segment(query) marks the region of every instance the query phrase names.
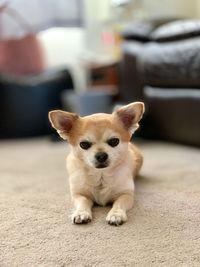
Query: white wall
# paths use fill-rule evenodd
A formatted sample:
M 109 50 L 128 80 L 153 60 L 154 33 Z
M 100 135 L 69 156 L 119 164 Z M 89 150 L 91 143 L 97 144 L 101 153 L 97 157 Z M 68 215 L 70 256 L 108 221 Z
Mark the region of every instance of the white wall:
M 196 12 L 197 18 L 200 18 L 200 0 L 196 0 Z
M 198 16 L 198 12 L 200 15 L 200 0 L 128 0 L 131 2 L 127 5 L 127 9 L 125 14 L 131 14 L 132 18 L 153 17 L 171 16 L 180 17 L 190 17 L 194 18 Z
M 106 54 L 110 53 L 110 51 L 109 47 L 103 46 L 102 41 L 102 37 L 101 35 L 103 30 L 108 30 L 107 27 L 106 23 L 110 20 L 111 16 L 111 12 L 110 5 L 111 0 L 84 0 L 85 9 L 85 18 L 86 40 L 85 38 L 87 49 L 96 54 Z
M 165 16 L 169 15 L 171 16 L 190 17 L 196 17 L 197 15 L 197 1 L 200 1 L 198 0 L 143 0 L 143 5 L 147 13 L 151 16 Z

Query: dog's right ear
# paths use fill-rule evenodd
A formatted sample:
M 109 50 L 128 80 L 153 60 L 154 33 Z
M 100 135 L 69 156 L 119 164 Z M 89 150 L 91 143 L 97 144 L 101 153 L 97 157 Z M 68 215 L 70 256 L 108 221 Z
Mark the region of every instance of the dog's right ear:
M 77 114 L 63 111 L 59 110 L 52 110 L 54 111 L 50 111 L 48 116 L 50 121 L 53 128 L 57 130 L 58 134 L 65 140 L 67 139 L 72 130 L 75 123 L 79 118 L 79 117 Z

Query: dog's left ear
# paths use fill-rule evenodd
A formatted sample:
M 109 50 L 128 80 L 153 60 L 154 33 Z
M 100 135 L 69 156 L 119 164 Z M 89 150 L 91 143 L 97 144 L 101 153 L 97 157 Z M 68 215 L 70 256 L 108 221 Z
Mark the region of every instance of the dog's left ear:
M 142 117 L 145 110 L 145 107 L 143 102 L 136 102 L 123 106 L 114 112 L 114 115 L 118 117 L 118 118 L 121 122 L 126 130 L 127 130 L 132 134 L 136 131 L 139 126 L 138 122 L 140 121 Z

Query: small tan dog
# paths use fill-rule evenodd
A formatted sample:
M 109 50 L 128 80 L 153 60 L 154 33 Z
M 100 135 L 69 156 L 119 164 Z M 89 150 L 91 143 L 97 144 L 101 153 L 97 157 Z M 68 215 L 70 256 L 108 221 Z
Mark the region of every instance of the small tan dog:
M 143 158 L 139 151 L 130 141 L 132 135 L 139 126 L 138 124 L 144 112 L 144 104 L 141 102 L 136 102 L 122 107 L 110 114 L 101 114 L 101 113 L 83 117 L 79 117 L 77 114 L 56 110 L 49 112 L 49 119 L 52 125 L 63 139 L 68 140 L 71 147 L 71 152 L 67 158 L 67 169 L 69 176 L 69 180 L 71 195 L 75 208 L 72 219 L 75 224 L 89 223 L 92 219 L 92 210 L 93 202 L 103 206 L 109 203 L 113 203 L 112 208 L 107 215 L 106 220 L 110 225 L 118 226 L 127 220 L 126 211 L 130 209 L 133 205 L 134 195 L 134 178 L 142 166 Z

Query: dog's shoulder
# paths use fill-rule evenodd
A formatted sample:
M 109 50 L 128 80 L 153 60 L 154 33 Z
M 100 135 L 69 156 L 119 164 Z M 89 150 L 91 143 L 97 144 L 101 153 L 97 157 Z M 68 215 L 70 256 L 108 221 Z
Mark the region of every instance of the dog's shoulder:
M 132 158 L 132 160 L 133 160 L 135 164 L 133 164 L 137 167 L 134 168 L 134 176 L 136 176 L 141 168 L 143 164 L 143 156 L 141 152 L 138 147 L 134 144 L 130 142 L 129 145 L 128 149 Z

